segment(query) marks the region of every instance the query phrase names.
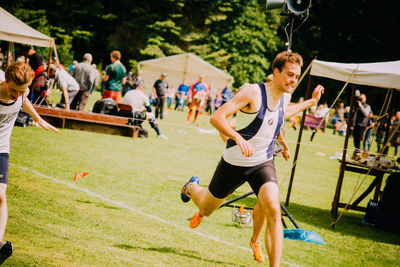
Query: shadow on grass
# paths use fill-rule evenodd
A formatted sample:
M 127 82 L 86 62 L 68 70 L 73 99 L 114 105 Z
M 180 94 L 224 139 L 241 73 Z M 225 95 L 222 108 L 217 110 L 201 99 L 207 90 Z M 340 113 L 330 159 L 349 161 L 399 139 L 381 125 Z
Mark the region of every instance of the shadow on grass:
M 286 207 L 289 212 L 294 218 L 294 220 L 298 223 L 300 228 L 302 223 L 310 224 L 334 233 L 340 233 L 344 235 L 352 236 L 377 242 L 400 245 L 399 235 L 381 230 L 376 229 L 361 223 L 364 216 L 364 213 L 357 214 L 352 212 L 345 212 L 333 230 L 331 226 L 332 218 L 330 211 L 329 210 L 306 206 L 295 203 L 290 203 L 289 207 Z M 338 211 L 341 212 L 342 208 Z
M 353 236 L 360 238 L 389 244 L 400 245 L 400 240 L 399 235 L 381 230 L 362 224 L 362 220 L 365 213 L 345 212 L 333 230 L 331 226 L 332 218 L 330 210 L 306 206 L 295 203 L 290 203 L 289 207 L 285 207 L 298 225 L 302 229 L 302 223 L 310 224 L 334 233 L 340 233 L 344 235 Z M 244 203 L 246 207 L 254 207 L 257 201 L 255 195 L 250 195 L 231 204 L 239 206 Z M 289 228 L 294 228 L 294 227 L 288 218 L 284 217 L 285 222 Z M 233 194 L 227 199 L 229 200 L 241 196 L 242 194 Z M 339 215 L 340 213 L 342 209 L 339 209 Z
M 161 253 L 169 253 L 174 254 L 180 256 L 191 258 L 197 260 L 202 261 L 213 264 L 231 265 L 234 266 L 245 266 L 243 265 L 238 265 L 237 263 L 206 259 L 200 256 L 194 255 L 199 253 L 197 253 L 193 251 L 177 249 L 169 247 L 145 247 L 133 246 L 126 244 L 115 244 L 114 247 L 126 250 L 136 250 L 153 251 Z
M 102 203 L 94 202 L 86 200 L 74 200 L 77 202 L 87 204 L 93 204 L 99 207 L 110 209 L 114 209 L 116 210 L 121 209 L 121 208 L 113 206 L 110 206 Z

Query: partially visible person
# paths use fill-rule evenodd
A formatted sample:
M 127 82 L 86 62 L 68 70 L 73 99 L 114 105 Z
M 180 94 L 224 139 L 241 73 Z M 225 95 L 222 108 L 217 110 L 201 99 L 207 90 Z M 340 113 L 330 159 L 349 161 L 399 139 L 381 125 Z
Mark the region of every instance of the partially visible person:
M 92 56 L 89 52 L 83 55 L 83 61 L 77 64 L 72 71 L 72 75 L 79 84 L 79 91 L 71 103 L 71 109 L 76 110 L 84 111 L 90 95 L 90 92 L 95 83 L 95 73 L 93 67 L 91 66 L 92 60 Z
M 209 94 L 209 90 L 208 86 L 205 82 L 204 79 L 204 75 L 200 75 L 198 81 L 192 84 L 189 90 L 188 96 L 191 100 L 191 102 L 189 106 L 189 110 L 186 122 L 189 123 L 192 115 L 193 111 L 195 111 L 194 119 L 193 119 L 192 123 L 196 123 L 198 116 L 201 111 L 203 106 L 205 103 L 206 99 Z
M 209 84 L 209 94 L 208 99 L 210 108 L 208 112 L 210 116 L 211 115 L 215 112 L 215 101 L 217 94 L 217 88 L 211 84 Z
M 397 111 L 395 115 L 395 117 L 391 126 L 390 134 L 392 134 L 396 129 L 397 128 L 397 131 L 395 132 L 391 140 L 391 146 L 395 147 L 394 148 L 394 156 L 397 156 L 398 150 L 400 143 L 400 128 L 398 128 L 397 127 L 400 125 L 400 111 Z
M 36 75 L 29 65 L 23 62 L 15 62 L 6 68 L 5 75 L 5 80 L 0 81 L 0 265 L 9 257 L 13 254 L 13 244 L 9 241 L 3 241 L 8 217 L 8 213 L 6 193 L 9 179 L 9 173 L 8 168 L 9 164 L 10 142 L 10 138 L 14 124 L 21 107 L 33 118 L 41 128 L 58 132 L 58 130 L 40 117 L 33 107 L 27 96 L 29 93 L 28 87 Z
M 166 80 L 166 73 L 162 73 L 159 79 L 155 81 L 154 85 L 153 86 L 153 91 L 154 97 L 156 101 L 155 110 L 155 117 L 158 118 L 163 119 L 164 108 L 165 98 L 166 93 L 169 86 Z
M 100 84 L 100 74 L 97 68 L 97 65 L 95 64 L 90 65 L 92 66 L 94 73 L 94 82 L 92 87 L 90 91 L 90 94 L 92 94 L 95 88 L 99 86 Z
M 221 91 L 221 95 L 222 99 L 221 105 L 225 104 L 227 102 L 231 99 L 232 95 L 232 89 L 230 84 L 227 84 L 225 88 Z
M 70 111 L 70 105 L 78 93 L 80 88 L 79 85 L 75 79 L 64 69 L 60 67 L 56 67 L 53 63 L 50 67 L 50 77 L 53 78 L 58 87 L 62 92 L 62 96 L 60 101 L 57 105 L 57 107 L 64 108 L 68 111 L 69 109 Z
M 31 45 L 24 45 L 22 48 L 22 52 L 27 59 L 29 64 L 35 73 L 35 76 L 30 87 L 30 100 L 34 103 L 38 102 L 39 98 L 48 100 L 47 94 L 46 81 L 44 70 L 43 58 L 39 53 L 35 51 Z
M 106 82 L 105 89 L 102 95 L 102 98 L 112 98 L 118 104 L 120 101 L 122 94 L 121 95 L 122 87 L 126 81 L 126 69 L 124 65 L 120 62 L 121 56 L 121 52 L 115 50 L 110 53 L 110 59 L 112 63 L 106 67 L 106 75 L 102 78 Z
M 178 109 L 179 107 L 179 110 L 183 111 L 190 87 L 186 84 L 186 79 L 184 79 L 177 89 L 177 99 L 178 97 L 174 110 Z
M 361 159 L 361 142 L 363 138 L 363 134 L 367 126 L 368 122 L 368 116 L 371 111 L 371 107 L 366 103 L 367 98 L 365 94 L 360 94 L 356 99 L 355 109 L 353 117 L 353 140 L 355 149 L 353 154 L 351 158 L 355 160 L 357 160 Z
M 368 116 L 368 119 L 367 126 L 365 129 L 363 137 L 363 151 L 370 151 L 372 141 L 372 137 L 373 129 L 375 125 L 375 121 L 374 117 L 373 112 L 370 112 Z
M 222 98 L 221 94 L 222 88 L 219 88 L 216 93 L 216 97 L 214 101 L 215 111 L 219 109 L 221 106 L 222 102 Z
M 168 110 L 172 110 L 172 105 L 175 98 L 176 92 L 175 88 L 172 85 L 168 88 L 167 93 L 167 108 Z
M 145 93 L 145 88 L 143 82 L 139 82 L 139 83 L 135 90 L 131 90 L 126 93 L 122 100 L 122 103 L 127 104 L 131 106 L 133 111 L 133 118 L 136 120 L 135 125 L 140 126 L 144 120 L 148 120 L 149 124 L 155 131 L 160 138 L 167 139 L 165 135 L 161 133 L 158 127 L 157 121 L 155 119 L 151 109 L 150 102 L 148 97 Z
M 301 111 L 294 116 L 289 119 L 289 128 L 293 128 L 295 130 L 299 129 L 301 124 L 303 113 L 302 111 Z M 301 96 L 298 101 L 298 103 L 302 103 L 304 100 L 303 96 L 302 98 Z
M 335 136 L 337 127 L 336 125 L 337 123 L 342 124 L 345 119 L 344 116 L 345 111 L 344 104 L 345 103 L 341 102 L 336 110 L 335 109 L 334 116 L 332 122 L 333 126 L 334 125 L 333 133 Z
M 78 61 L 77 60 L 73 60 L 72 64 L 69 66 L 68 70 L 71 75 L 72 75 L 72 72 L 75 67 L 78 63 Z
M 136 88 L 135 83 L 133 69 L 132 69 L 127 73 L 126 80 L 126 81 L 124 85 L 123 84 L 122 95 L 123 97 L 127 92 Z

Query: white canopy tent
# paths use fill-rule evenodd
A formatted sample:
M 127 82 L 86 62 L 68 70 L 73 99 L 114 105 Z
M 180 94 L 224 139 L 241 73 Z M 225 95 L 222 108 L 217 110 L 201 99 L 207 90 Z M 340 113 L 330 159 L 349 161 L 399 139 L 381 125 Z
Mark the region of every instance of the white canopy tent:
M 339 63 L 313 60 L 311 70 L 311 76 L 317 76 L 324 77 L 354 84 L 400 90 L 400 61 L 383 62 L 375 63 L 363 63 L 357 64 Z
M 0 40 L 5 40 L 11 42 L 34 45 L 35 46 L 48 47 L 54 50 L 55 55 L 58 61 L 58 57 L 55 44 L 54 39 L 34 29 L 15 17 L 4 9 L 0 7 Z
M 224 88 L 227 83 L 233 83 L 234 80 L 232 76 L 210 64 L 199 57 L 190 53 L 181 54 L 160 58 L 142 61 L 139 62 L 139 68 L 142 72 L 143 79 L 144 79 L 146 88 L 151 88 L 156 80 L 160 78 L 161 73 L 166 73 L 167 75 L 166 79 L 168 83 L 176 88 L 181 84 L 184 79 L 186 79 L 188 84 L 197 81 L 200 75 L 204 75 L 206 82 L 217 88 Z
M 356 85 L 363 85 L 388 89 L 386 99 L 382 99 L 383 106 L 386 106 L 386 112 L 388 111 L 394 90 L 400 90 L 400 61 L 369 63 L 361 63 L 355 64 L 345 63 L 329 62 L 317 60 L 313 60 L 311 64 L 310 77 L 307 89 L 306 98 L 311 97 L 311 86 L 312 76 L 324 77 L 345 82 L 344 90 L 347 84 L 353 84 L 350 104 L 350 115 L 347 122 L 349 125 L 352 120 L 353 112 L 355 103 L 354 98 Z M 345 164 L 349 164 L 346 159 L 347 148 L 351 130 L 346 133 L 341 161 L 340 170 L 331 212 L 333 219 L 332 227 L 337 223 L 338 211 L 338 207 L 362 211 L 365 209 L 356 205 L 368 194 L 364 193 L 351 205 L 340 202 L 340 197 L 342 184 L 345 171 L 352 171 L 354 167 L 347 168 Z M 289 205 L 289 199 L 295 172 L 295 165 L 293 165 L 286 198 L 286 205 Z M 305 114 L 304 110 L 302 126 L 299 133 L 294 160 L 296 162 L 300 146 L 304 120 Z M 384 143 L 388 142 L 387 130 Z

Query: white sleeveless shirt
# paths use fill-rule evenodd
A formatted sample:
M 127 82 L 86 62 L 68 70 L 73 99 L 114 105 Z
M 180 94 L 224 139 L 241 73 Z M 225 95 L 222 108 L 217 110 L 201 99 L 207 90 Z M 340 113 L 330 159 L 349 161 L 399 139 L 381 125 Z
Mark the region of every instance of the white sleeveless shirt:
M 284 121 L 284 114 L 289 103 L 291 95 L 286 93 L 282 95 L 277 109 L 272 111 L 268 109 L 266 89 L 264 84 L 260 82 L 259 86 L 261 91 L 262 103 L 259 111 L 252 114 L 239 111 L 237 117 L 237 125 L 241 126 L 240 123 L 241 117 L 247 117 L 248 121 L 250 117 L 250 122 L 242 128 L 237 130 L 240 135 L 252 145 L 254 151 L 252 157 L 245 157 L 242 153 L 239 147 L 234 140 L 230 139 L 228 140 L 226 148 L 223 154 L 223 159 L 230 164 L 237 166 L 249 167 L 258 165 L 272 159 L 274 154 L 274 146 L 276 139 L 279 134 Z
M 16 101 L 9 103 L 5 103 L 0 100 L 0 153 L 9 153 L 10 149 L 10 138 L 15 121 L 20 110 L 23 104 L 23 96 L 20 96 Z

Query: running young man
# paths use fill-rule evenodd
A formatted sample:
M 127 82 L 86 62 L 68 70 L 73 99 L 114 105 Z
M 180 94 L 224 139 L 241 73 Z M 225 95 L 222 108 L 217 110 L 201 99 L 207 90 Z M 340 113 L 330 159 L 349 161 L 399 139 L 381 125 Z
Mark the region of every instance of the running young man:
M 0 266 L 12 253 L 12 243 L 9 241 L 4 242 L 3 239 L 6 227 L 8 215 L 6 193 L 8 182 L 8 165 L 10 145 L 10 136 L 17 116 L 21 108 L 22 107 L 42 128 L 58 132 L 58 130 L 40 117 L 31 104 L 27 97 L 29 93 L 28 87 L 31 83 L 34 77 L 34 72 L 30 66 L 22 62 L 16 62 L 7 67 L 5 74 L 5 81 L 0 81 Z
M 194 118 L 192 122 L 195 123 L 202 108 L 204 104 L 206 98 L 209 94 L 209 90 L 208 86 L 204 81 L 204 76 L 200 75 L 198 81 L 192 84 L 189 90 L 188 97 L 191 98 L 191 102 L 189 105 L 189 110 L 186 122 L 189 123 L 192 115 L 194 109 L 195 113 Z
M 267 220 L 265 242 L 270 266 L 280 266 L 283 242 L 283 233 L 277 177 L 275 170 L 273 158 L 275 141 L 278 136 L 285 117 L 289 117 L 299 112 L 318 103 L 324 89 L 320 84 L 315 88 L 311 99 L 300 103 L 288 106 L 292 92 L 299 78 L 303 61 L 299 54 L 285 51 L 278 54 L 272 63 L 273 79 L 269 84 L 244 84 L 240 91 L 229 101 L 212 115 L 210 122 L 222 135 L 228 137 L 227 146 L 218 165 L 208 188 L 199 186 L 199 176 L 193 176 L 183 187 L 181 191 L 181 199 L 187 203 L 191 198 L 200 210 L 194 214 L 190 222 L 191 229 L 197 227 L 205 216 L 209 216 L 220 207 L 228 195 L 245 182 L 249 183 L 258 198 L 259 205 L 255 211 L 261 219 L 254 222 L 261 225 Z M 233 129 L 227 119 L 238 111 L 236 122 L 236 130 Z

